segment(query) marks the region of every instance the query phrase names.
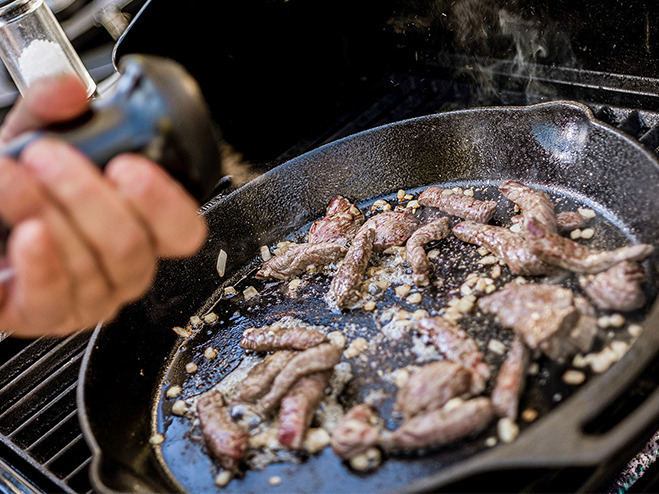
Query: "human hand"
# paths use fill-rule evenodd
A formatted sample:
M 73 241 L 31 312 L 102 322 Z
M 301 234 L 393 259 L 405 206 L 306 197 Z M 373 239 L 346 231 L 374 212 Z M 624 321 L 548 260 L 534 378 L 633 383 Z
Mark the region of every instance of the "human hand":
M 206 225 L 192 197 L 158 165 L 138 155 L 124 154 L 111 159 L 103 172 L 78 151 L 63 142 L 52 139 L 42 139 L 28 146 L 17 161 L 0 156 L 0 218 L 12 228 L 7 244 L 6 260 L 14 269 L 15 277 L 0 287 L 0 330 L 12 332 L 14 336 L 64 335 L 111 318 L 123 305 L 140 297 L 152 283 L 159 257 L 180 257 L 195 254 L 206 238 Z M 0 146 L 22 132 L 78 117 L 88 108 L 84 86 L 74 77 L 62 76 L 37 82 L 8 114 L 0 130 Z

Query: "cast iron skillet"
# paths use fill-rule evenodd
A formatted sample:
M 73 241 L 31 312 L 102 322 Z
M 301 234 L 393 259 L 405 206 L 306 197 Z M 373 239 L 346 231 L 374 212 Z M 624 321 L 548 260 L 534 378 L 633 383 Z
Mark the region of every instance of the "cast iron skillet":
M 228 278 L 235 277 L 257 256 L 261 245 L 271 245 L 321 215 L 331 198 L 338 193 L 357 201 L 436 183 L 480 181 L 494 186 L 509 177 L 577 199 L 597 211 L 627 236 L 626 242 L 645 242 L 659 247 L 659 163 L 650 153 L 618 131 L 595 120 L 588 109 L 576 103 L 556 102 L 533 106 L 473 109 L 427 116 L 380 127 L 334 142 L 286 163 L 226 197 L 213 201 L 202 208 L 210 226 L 210 237 L 202 252 L 192 259 L 162 263 L 154 288 L 141 300 L 124 310 L 116 320 L 94 332 L 82 365 L 78 395 L 81 425 L 93 453 L 90 476 L 97 491 L 204 491 L 213 489 L 211 463 L 190 438 L 180 435 L 174 445 L 167 442 L 169 459 L 176 452 L 173 471 L 165 467 L 159 448 L 149 445 L 149 437 L 174 422 L 164 416 L 160 405 L 163 378 L 181 342 L 171 328 L 185 323 L 191 315 L 205 310 Z M 266 483 L 273 472 L 284 478 L 281 488 L 320 491 L 366 491 L 434 489 L 477 472 L 507 468 L 579 466 L 600 464 L 658 421 L 659 391 L 655 390 L 634 412 L 604 434 L 588 434 L 583 426 L 604 411 L 656 357 L 659 346 L 659 310 L 656 303 L 645 319 L 643 333 L 624 358 L 605 373 L 596 377 L 541 419 L 523 431 L 515 443 L 486 450 L 467 441 L 452 454 L 440 451 L 424 457 L 390 460 L 379 470 L 367 476 L 351 473 L 328 451 L 300 465 L 274 465 L 261 472 L 249 472 L 244 483 L 230 483 L 229 489 L 256 491 L 272 488 Z M 650 279 L 649 296 L 656 296 L 657 255 L 644 264 Z M 219 278 L 215 266 L 220 248 L 229 253 L 225 278 Z M 239 332 L 227 330 L 225 351 L 235 355 Z

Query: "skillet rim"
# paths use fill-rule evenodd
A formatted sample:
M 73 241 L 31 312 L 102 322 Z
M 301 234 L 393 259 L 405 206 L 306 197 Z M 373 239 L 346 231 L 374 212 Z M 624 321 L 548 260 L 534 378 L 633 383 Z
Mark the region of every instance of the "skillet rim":
M 597 119 L 589 107 L 579 102 L 567 100 L 556 100 L 531 105 L 511 106 L 483 106 L 430 114 L 384 124 L 355 133 L 325 144 L 285 162 L 251 181 L 239 189 L 225 196 L 213 198 L 199 208 L 202 215 L 207 215 L 224 202 L 230 200 L 244 188 L 260 184 L 274 174 L 286 172 L 289 167 L 299 161 L 303 161 L 334 146 L 384 129 L 407 125 L 412 122 L 428 121 L 446 115 L 463 115 L 487 112 L 531 112 L 547 107 L 554 107 L 561 111 L 572 109 L 580 111 L 590 125 L 601 128 L 620 137 L 631 148 L 645 155 L 659 171 L 659 158 L 639 142 L 621 130 Z M 500 445 L 490 451 L 481 451 L 437 473 L 403 487 L 403 491 L 417 492 L 430 488 L 439 481 L 458 479 L 475 468 L 471 473 L 487 471 L 482 465 L 502 457 L 500 463 L 489 464 L 495 468 L 506 467 L 506 454 L 501 452 L 515 451 L 516 445 L 528 443 L 534 436 L 533 431 L 547 427 L 540 427 L 571 403 L 576 404 L 582 396 L 587 395 L 610 379 L 606 377 L 609 373 L 605 372 L 592 378 L 544 417 L 527 428 L 522 436 L 512 444 Z M 84 437 L 93 455 L 89 471 L 93 487 L 100 492 L 117 492 L 107 487 L 100 475 L 104 460 L 104 455 L 90 424 L 85 398 L 85 384 L 98 338 L 104 326 L 100 322 L 92 333 L 81 363 L 76 394 L 79 420 Z M 637 376 L 659 352 L 659 334 L 653 337 L 645 330 L 639 339 L 648 339 L 653 346 L 644 352 L 652 354 L 640 365 L 635 365 L 631 360 L 631 350 L 640 346 L 634 344 L 622 360 L 616 363 L 614 377 L 629 371 L 630 366 L 635 372 L 631 377 Z M 659 295 L 642 323 L 644 327 L 652 324 L 659 327 Z M 170 488 L 186 492 L 170 470 L 160 465 L 168 482 L 174 483 Z M 602 456 L 590 456 L 584 466 L 595 464 L 602 460 Z M 659 404 L 659 393 L 655 391 L 653 398 L 649 397 L 644 401 Z M 607 404 L 615 400 L 625 389 L 620 389 L 618 393 L 608 396 Z M 568 464 L 554 461 L 556 467 Z M 149 479 L 141 479 L 146 481 L 147 488 L 153 488 L 149 484 Z M 533 464 L 543 465 L 547 463 L 537 462 Z

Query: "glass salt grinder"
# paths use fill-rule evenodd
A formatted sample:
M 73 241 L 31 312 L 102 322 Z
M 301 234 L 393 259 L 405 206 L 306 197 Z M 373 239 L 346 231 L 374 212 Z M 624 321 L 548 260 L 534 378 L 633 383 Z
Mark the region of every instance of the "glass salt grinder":
M 95 93 L 96 85 L 52 12 L 44 0 L 0 0 L 0 56 L 18 89 L 21 93 L 37 79 L 67 73 L 76 75 L 84 82 L 89 98 Z

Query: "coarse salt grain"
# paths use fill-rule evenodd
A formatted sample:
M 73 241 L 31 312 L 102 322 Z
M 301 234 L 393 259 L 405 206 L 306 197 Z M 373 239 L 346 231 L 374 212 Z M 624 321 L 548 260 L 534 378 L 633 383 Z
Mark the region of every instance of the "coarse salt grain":
M 150 444 L 155 445 L 159 445 L 163 443 L 165 439 L 165 437 L 161 434 L 153 434 L 155 435 L 151 436 L 149 440 Z
M 576 370 L 568 369 L 570 370 L 565 371 L 562 377 L 563 382 L 570 385 L 577 385 L 581 384 L 585 381 L 586 377 L 584 373 L 580 371 Z
M 176 326 L 171 329 L 175 332 L 175 333 L 182 337 L 186 338 L 190 337 L 192 333 L 189 329 L 181 327 L 182 326 Z
M 236 295 L 237 292 L 234 286 L 228 286 L 224 288 L 224 295 L 227 297 L 231 297 L 235 295 Z
M 418 292 L 409 295 L 406 300 L 410 303 L 413 304 L 417 304 L 421 303 L 422 299 L 422 294 Z
M 227 258 L 227 253 L 223 250 L 221 249 L 218 255 L 217 261 L 216 264 L 216 268 L 217 272 L 220 277 L 223 277 L 225 273 Z
M 269 478 L 269 485 L 274 486 L 278 485 L 282 483 L 282 478 L 279 476 L 273 476 Z
M 505 417 L 498 421 L 497 426 L 497 433 L 500 440 L 505 443 L 510 443 L 514 441 L 517 437 L 519 433 L 519 428 L 515 422 L 511 418 Z
M 212 312 L 205 314 L 203 317 L 204 322 L 210 324 L 217 322 L 218 318 L 218 316 L 213 312 Z
M 402 298 L 406 296 L 411 290 L 411 286 L 409 285 L 400 285 L 395 288 L 395 292 L 397 296 Z
M 223 487 L 229 484 L 229 482 L 232 480 L 233 474 L 229 471 L 226 470 L 221 472 L 216 476 L 214 481 L 217 486 Z
M 632 324 L 628 326 L 627 330 L 629 334 L 633 337 L 637 337 L 641 335 L 643 331 L 643 327 L 640 325 L 636 324 Z
M 572 240 L 576 240 L 580 238 L 581 238 L 581 233 L 582 233 L 580 229 L 575 229 L 570 232 L 570 237 Z
M 259 292 L 253 286 L 249 286 L 244 290 L 243 291 L 243 296 L 245 300 L 248 300 L 258 296 Z
M 308 453 L 312 454 L 316 453 L 320 451 L 326 447 L 331 444 L 331 438 L 328 432 L 323 428 L 311 428 L 307 433 L 304 443 L 304 448 Z
M 360 354 L 359 353 L 367 347 L 368 343 L 362 336 L 353 340 L 343 354 L 348 359 L 356 357 Z
M 587 219 L 591 219 L 595 217 L 597 213 L 593 210 L 588 208 L 578 208 L 577 210 L 580 215 L 584 218 Z
M 506 350 L 505 344 L 496 339 L 490 339 L 488 343 L 488 349 L 494 353 L 500 355 L 501 355 L 505 354 Z
M 364 305 L 364 307 L 363 307 L 365 311 L 372 311 L 376 308 L 376 304 L 375 302 L 371 300 L 372 301 L 367 301 Z
M 166 396 L 169 398 L 175 398 L 179 396 L 181 394 L 182 390 L 181 386 L 177 385 L 172 385 L 174 386 L 169 387 L 166 392 Z
M 218 353 L 215 349 L 211 347 L 207 347 L 204 352 L 204 357 L 209 360 L 214 359 L 218 354 Z
M 343 349 L 346 344 L 346 340 L 345 336 L 342 332 L 338 331 L 333 331 L 327 335 L 329 342 L 335 347 Z
M 173 414 L 179 416 L 183 416 L 188 410 L 187 404 L 182 400 L 177 400 L 172 406 L 171 410 Z
M 190 374 L 194 373 L 198 370 L 198 366 L 193 362 L 190 362 L 186 364 L 185 368 L 186 372 L 190 373 Z
M 522 231 L 522 226 L 520 223 L 516 223 L 509 228 L 511 232 L 518 233 Z
M 526 422 L 532 422 L 537 419 L 538 415 L 539 415 L 538 411 L 532 408 L 527 408 L 521 412 L 521 418 Z
M 584 239 L 589 239 L 593 237 L 594 235 L 594 229 L 592 228 L 587 228 L 581 231 L 581 238 Z

